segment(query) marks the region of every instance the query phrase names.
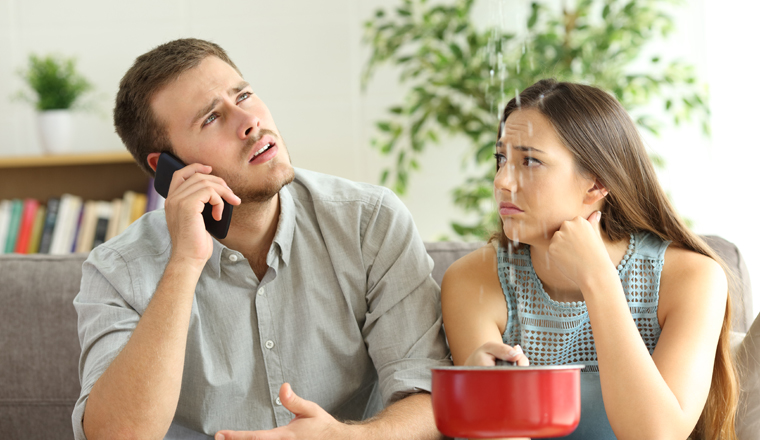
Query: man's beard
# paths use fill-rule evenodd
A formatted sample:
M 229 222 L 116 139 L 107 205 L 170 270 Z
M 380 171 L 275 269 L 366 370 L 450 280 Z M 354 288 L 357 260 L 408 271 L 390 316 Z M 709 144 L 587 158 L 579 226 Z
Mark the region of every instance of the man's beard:
M 294 171 L 290 159 L 289 153 L 286 148 L 282 139 L 278 134 L 270 130 L 262 129 L 258 136 L 247 141 L 242 151 L 243 159 L 247 158 L 250 154 L 252 147 L 265 135 L 269 135 L 276 139 L 277 148 L 284 148 L 288 157 L 288 162 L 286 163 L 277 160 L 278 156 L 274 157 L 267 163 L 262 165 L 268 168 L 265 176 L 257 187 L 250 187 L 250 182 L 240 175 L 230 176 L 219 175 L 235 194 L 241 199 L 242 203 L 262 203 L 271 200 L 286 185 L 290 184 L 294 179 Z

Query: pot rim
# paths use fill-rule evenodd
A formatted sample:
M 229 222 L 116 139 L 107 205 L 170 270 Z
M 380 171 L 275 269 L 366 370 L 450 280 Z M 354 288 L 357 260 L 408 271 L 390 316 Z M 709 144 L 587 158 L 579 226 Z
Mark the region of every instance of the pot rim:
M 507 371 L 533 371 L 556 370 L 581 370 L 586 366 L 574 364 L 572 365 L 552 365 L 530 366 L 525 367 L 521 366 L 457 366 L 435 367 L 430 368 L 433 371 L 493 371 L 500 371 L 502 370 Z

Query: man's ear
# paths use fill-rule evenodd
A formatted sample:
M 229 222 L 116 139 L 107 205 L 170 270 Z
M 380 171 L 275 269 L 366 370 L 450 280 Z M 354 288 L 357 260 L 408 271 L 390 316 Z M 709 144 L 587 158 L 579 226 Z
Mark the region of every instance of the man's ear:
M 604 198 L 608 193 L 607 188 L 599 180 L 595 178 L 593 187 L 592 187 L 587 191 L 585 203 L 590 205 L 595 203 Z
M 158 159 L 161 153 L 153 152 L 155 153 L 150 153 L 147 157 L 147 162 L 150 167 L 155 171 L 157 167 Z

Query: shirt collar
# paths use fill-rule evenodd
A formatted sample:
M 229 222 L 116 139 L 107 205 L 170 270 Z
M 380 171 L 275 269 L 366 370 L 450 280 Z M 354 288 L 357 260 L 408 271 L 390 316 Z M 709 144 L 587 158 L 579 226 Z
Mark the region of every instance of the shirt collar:
M 281 257 L 286 266 L 289 264 L 292 243 L 294 234 L 295 224 L 295 204 L 292 196 L 288 188 L 290 184 L 285 186 L 279 191 L 280 207 L 280 213 L 278 225 L 273 242 L 279 247 Z
M 285 265 L 289 264 L 291 249 L 295 226 L 295 204 L 292 196 L 286 184 L 279 192 L 280 213 L 278 221 L 278 226 L 273 241 L 273 245 L 270 249 L 267 256 L 267 264 L 273 265 L 273 259 L 278 251 Z M 211 258 L 207 261 L 207 266 L 217 279 L 220 275 L 222 258 L 228 258 L 230 253 L 235 252 L 224 245 L 215 239 L 213 239 L 213 249 Z

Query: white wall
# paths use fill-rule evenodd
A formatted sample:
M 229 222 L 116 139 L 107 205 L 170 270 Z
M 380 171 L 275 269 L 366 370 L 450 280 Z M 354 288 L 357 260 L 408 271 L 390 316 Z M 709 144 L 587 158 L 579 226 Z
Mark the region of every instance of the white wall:
M 375 120 L 403 96 L 391 69 L 381 71 L 363 94 L 358 79 L 369 52 L 361 43 L 362 24 L 378 6 L 394 6 L 396 0 L 231 0 L 211 2 L 195 0 L 133 1 L 74 0 L 0 0 L 0 156 L 40 154 L 33 111 L 28 105 L 5 99 L 23 86 L 15 71 L 24 65 L 28 54 L 55 52 L 79 58 L 79 68 L 93 81 L 102 97 L 102 114 L 79 114 L 76 118 L 75 148 L 79 151 L 119 150 L 123 148 L 111 125 L 110 112 L 119 81 L 136 56 L 170 39 L 192 36 L 211 40 L 224 47 L 272 111 L 296 165 L 375 184 L 386 160 L 368 146 Z M 737 243 L 746 257 L 756 284 L 760 284 L 760 254 L 754 232 L 754 204 L 758 178 L 752 166 L 758 159 L 758 138 L 750 132 L 758 112 L 753 108 L 760 92 L 746 77 L 758 71 L 752 31 L 760 6 L 738 0 L 692 0 L 676 11 L 677 32 L 668 43 L 659 43 L 652 50 L 696 64 L 700 75 L 711 84 L 714 138 L 703 139 L 695 125 L 667 131 L 660 139 L 647 138 L 649 146 L 666 157 L 668 164 L 661 178 L 681 213 L 692 220 L 698 233 L 717 234 Z M 403 200 L 411 210 L 423 238 L 429 241 L 450 233 L 448 225 L 452 219 L 463 219 L 450 202 L 450 190 L 459 183 L 464 142 L 458 138 L 424 154 L 423 172 L 412 178 L 410 192 Z M 510 28 L 521 22 L 514 17 L 527 11 L 523 0 L 482 0 L 477 9 L 478 23 L 501 23 Z M 760 294 L 755 300 L 755 311 L 760 310 Z

